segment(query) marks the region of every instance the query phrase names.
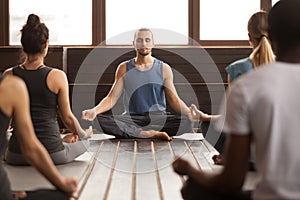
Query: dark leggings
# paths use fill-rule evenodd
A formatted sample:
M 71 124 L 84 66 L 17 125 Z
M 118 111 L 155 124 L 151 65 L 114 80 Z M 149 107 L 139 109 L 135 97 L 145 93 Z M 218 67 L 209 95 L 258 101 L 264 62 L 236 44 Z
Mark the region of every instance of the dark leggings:
M 64 193 L 58 190 L 42 189 L 38 189 L 40 190 L 30 191 L 26 191 L 27 196 L 24 198 L 20 198 L 20 200 L 69 200 L 69 197 Z
M 116 136 L 118 138 L 135 138 L 139 136 L 140 130 L 150 130 L 161 131 L 165 132 L 170 136 L 178 135 L 183 133 L 192 131 L 192 126 L 190 120 L 185 116 L 158 114 L 151 113 L 146 115 L 115 115 L 101 114 L 97 116 L 100 125 L 104 133 Z

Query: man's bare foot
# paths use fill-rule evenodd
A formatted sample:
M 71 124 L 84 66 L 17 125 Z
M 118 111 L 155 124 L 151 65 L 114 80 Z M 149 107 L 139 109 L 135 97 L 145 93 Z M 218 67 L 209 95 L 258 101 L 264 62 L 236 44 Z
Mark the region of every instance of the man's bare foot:
M 220 155 L 214 155 L 212 158 L 214 162 L 214 164 L 219 165 L 224 165 L 224 158 Z
M 161 132 L 153 130 L 141 130 L 140 133 L 140 137 L 143 138 L 158 139 L 170 141 L 173 139 L 165 132 Z

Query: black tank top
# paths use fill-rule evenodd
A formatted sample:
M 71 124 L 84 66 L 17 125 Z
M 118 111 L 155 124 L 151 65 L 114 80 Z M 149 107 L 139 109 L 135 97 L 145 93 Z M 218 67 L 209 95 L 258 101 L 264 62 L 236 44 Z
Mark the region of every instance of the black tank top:
M 9 125 L 10 119 L 11 118 L 1 111 L 1 107 L 0 109 L 0 157 L 2 158 L 7 142 L 6 132 Z M 0 178 L 1 182 L 0 191 L 0 199 L 6 199 L 11 200 L 13 199 L 11 193 L 10 185 L 9 180 L 5 171 L 2 165 L 2 160 L 0 160 Z M 3 76 L 0 72 L 0 85 L 3 79 Z M 0 99 L 4 97 L 0 95 Z
M 47 77 L 52 68 L 48 67 L 44 67 L 36 70 L 25 70 L 19 67 L 13 67 L 13 74 L 21 78 L 25 81 L 28 91 L 30 99 L 30 112 L 35 132 L 38 138 L 48 151 L 50 153 L 51 153 L 63 150 L 64 148 L 61 137 L 60 138 L 59 126 L 57 120 L 57 104 L 58 106 L 57 98 L 57 94 L 55 94 L 48 88 L 47 83 Z M 9 143 L 9 151 L 16 153 L 21 153 L 18 143 L 17 138 L 13 135 Z

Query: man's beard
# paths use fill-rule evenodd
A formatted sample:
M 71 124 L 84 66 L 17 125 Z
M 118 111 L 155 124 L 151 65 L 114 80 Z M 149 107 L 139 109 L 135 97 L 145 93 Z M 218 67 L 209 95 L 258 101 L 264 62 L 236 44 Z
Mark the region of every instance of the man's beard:
M 138 50 L 138 54 L 144 57 L 150 54 L 152 52 L 150 51 L 143 52 L 139 50 Z

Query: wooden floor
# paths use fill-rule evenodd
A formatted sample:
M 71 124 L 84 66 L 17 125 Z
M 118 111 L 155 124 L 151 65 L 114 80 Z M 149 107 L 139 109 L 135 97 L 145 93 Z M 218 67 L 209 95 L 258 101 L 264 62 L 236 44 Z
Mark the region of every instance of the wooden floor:
M 80 180 L 78 193 L 79 199 L 88 200 L 100 199 L 119 200 L 139 199 L 156 200 L 160 200 L 164 199 L 171 200 L 182 199 L 180 192 L 184 178 L 174 173 L 171 164 L 175 157 L 183 157 L 191 162 L 196 167 L 202 170 L 209 171 L 216 171 L 222 168 L 213 164 L 211 159 L 212 155 L 219 153 L 206 141 L 187 141 L 176 139 L 170 142 L 146 139 L 138 140 L 124 140 L 112 139 L 114 140 L 96 141 L 91 141 L 90 153 L 92 154 L 92 158 L 86 171 Z

